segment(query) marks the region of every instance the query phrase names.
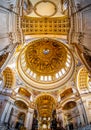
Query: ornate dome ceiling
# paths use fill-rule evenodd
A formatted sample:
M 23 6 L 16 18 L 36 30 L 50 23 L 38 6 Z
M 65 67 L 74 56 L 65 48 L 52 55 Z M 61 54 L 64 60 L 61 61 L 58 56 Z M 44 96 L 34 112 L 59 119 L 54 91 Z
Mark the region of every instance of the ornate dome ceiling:
M 70 51 L 67 46 L 62 43 L 59 41 L 52 39 L 47 38 L 43 38 L 41 39 L 35 40 L 31 42 L 26 46 L 23 49 L 20 53 L 18 57 L 17 65 L 18 71 L 18 72 L 20 76 L 25 82 L 28 85 L 33 88 L 39 90 L 37 89 L 44 90 L 50 90 L 58 88 L 59 84 L 61 86 L 62 85 L 70 78 L 73 70 L 74 62 L 73 57 Z M 52 84 L 52 83 L 54 83 L 53 87 Z M 57 82 L 58 84 L 56 84 Z
M 42 75 L 46 76 L 48 75 L 52 75 L 56 73 L 64 67 L 67 59 L 67 51 L 63 44 L 61 44 L 57 41 L 49 39 L 39 39 L 41 40 L 37 40 L 28 45 L 25 50 L 25 58 L 26 64 L 29 69 L 34 72 L 38 75 Z

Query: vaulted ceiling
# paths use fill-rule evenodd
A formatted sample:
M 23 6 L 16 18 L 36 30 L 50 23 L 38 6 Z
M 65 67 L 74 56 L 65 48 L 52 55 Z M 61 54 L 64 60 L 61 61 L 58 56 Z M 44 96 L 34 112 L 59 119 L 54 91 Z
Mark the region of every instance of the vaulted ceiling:
M 32 93 L 32 94 L 36 100 L 37 107 L 41 116 L 45 115 L 46 117 L 51 116 L 50 114 L 55 107 L 56 105 L 54 98 L 58 99 L 58 95 L 59 96 L 61 91 L 64 91 L 72 85 L 72 81 L 76 78 L 73 77 L 76 77 L 75 68 L 82 64 L 82 63 L 79 59 L 77 53 L 80 55 L 79 53 L 83 51 L 83 47 L 78 47 L 75 43 L 71 44 L 72 43 L 68 42 L 74 39 L 69 39 L 69 36 L 68 36 L 71 23 L 70 23 L 68 15 L 68 1 L 66 0 L 24 0 L 22 7 L 23 8 L 21 17 L 17 18 L 17 25 L 15 26 L 10 27 L 6 26 L 2 29 L 4 33 L 4 29 L 9 30 L 8 31 L 12 29 L 16 31 L 18 33 L 18 37 L 22 39 L 17 42 L 16 42 L 18 38 L 14 39 L 12 38 L 16 36 L 15 32 L 13 33 L 8 33 L 4 36 L 9 36 L 9 38 L 4 39 L 3 43 L 0 47 L 1 52 L 0 53 L 0 68 L 8 58 L 12 60 L 11 61 L 5 63 L 8 63 L 7 67 L 3 72 L 4 79 L 5 85 L 8 88 L 19 87 L 20 85 L 27 89 L 28 90 L 26 91 L 21 89 L 17 92 L 19 92 L 26 95 L 27 91 L 33 92 Z M 9 15 L 4 15 L 6 16 L 1 18 L 3 18 L 3 26 L 7 23 Z M 84 53 L 85 54 L 80 56 L 81 58 L 85 57 L 89 57 Z M 85 70 L 86 74 L 86 75 L 88 79 L 87 70 Z M 84 86 L 83 85 L 82 86 L 79 80 L 80 87 Z M 86 60 L 89 62 L 90 57 Z M 18 102 L 16 102 L 17 105 L 21 104 Z M 14 45 L 13 47 L 12 41 L 14 41 Z M 67 109 L 68 105 L 64 107 Z M 10 23 L 6 24 L 10 26 Z M 68 91 L 69 94 L 72 91 Z M 40 93 L 41 97 L 38 97 Z M 16 23 L 11 22 L 11 23 L 16 24 Z M 77 52 L 76 54 L 73 52 Z M 28 92 L 28 96 L 29 98 L 29 94 Z M 64 92 L 63 95 L 65 95 Z

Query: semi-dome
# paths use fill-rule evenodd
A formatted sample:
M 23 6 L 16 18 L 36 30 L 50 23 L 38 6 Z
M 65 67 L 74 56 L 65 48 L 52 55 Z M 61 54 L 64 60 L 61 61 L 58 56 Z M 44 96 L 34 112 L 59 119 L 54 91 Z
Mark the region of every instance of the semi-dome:
M 71 77 L 73 70 L 74 62 L 73 57 L 70 51 L 67 46 L 62 43 L 59 41 L 54 39 L 46 38 L 41 38 L 43 39 L 38 39 L 31 42 L 23 48 L 18 57 L 17 66 L 20 77 L 24 80 L 27 85 L 32 86 L 36 89 L 46 90 L 55 89 L 62 85 Z M 52 83 L 54 83 L 53 87 L 52 84 Z

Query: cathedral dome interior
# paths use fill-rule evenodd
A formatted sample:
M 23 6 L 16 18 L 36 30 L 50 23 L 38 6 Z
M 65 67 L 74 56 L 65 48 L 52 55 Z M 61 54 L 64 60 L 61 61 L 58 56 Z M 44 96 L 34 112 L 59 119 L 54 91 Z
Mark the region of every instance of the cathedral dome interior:
M 0 61 L 0 130 L 62 130 L 60 129 L 69 130 L 91 130 L 91 1 L 89 0 L 83 1 L 85 0 L 0 0 Z
M 43 90 L 51 90 L 59 88 L 59 86 L 61 86 L 67 82 L 72 75 L 72 74 L 74 70 L 74 60 L 73 56 L 71 52 L 67 46 L 61 42 L 57 40 L 48 38 L 41 38 L 43 39 L 38 39 L 31 42 L 23 48 L 18 57 L 17 64 L 17 66 L 18 72 L 20 76 L 25 82 L 28 86 L 31 86 L 36 89 Z M 36 81 L 37 83 L 37 84 L 35 83 Z

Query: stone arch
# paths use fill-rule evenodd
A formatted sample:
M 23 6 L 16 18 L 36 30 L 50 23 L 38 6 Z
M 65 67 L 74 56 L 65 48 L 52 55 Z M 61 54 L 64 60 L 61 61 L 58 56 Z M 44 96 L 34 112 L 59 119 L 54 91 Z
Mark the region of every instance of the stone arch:
M 63 102 L 61 104 L 62 107 L 67 103 L 71 101 L 75 102 L 75 97 L 70 97 L 72 98 L 69 98 Z
M 80 90 L 84 90 L 88 89 L 88 78 L 89 74 L 87 70 L 83 65 L 79 70 L 77 76 L 77 85 L 79 92 Z
M 73 90 L 72 87 L 68 87 L 68 88 L 62 91 L 59 95 L 62 101 L 63 98 L 64 99 L 73 94 Z
M 12 88 L 14 86 L 15 82 L 15 78 L 13 70 L 10 68 L 9 67 L 5 68 L 5 70 L 3 72 L 3 76 L 4 84 L 4 88 Z
M 24 124 L 26 116 L 27 115 L 23 112 L 19 112 L 17 118 L 16 124 L 15 127 L 16 129 L 23 128 L 24 128 Z
M 69 110 L 74 108 L 75 106 L 76 108 L 76 104 L 77 105 L 75 101 L 69 101 L 67 102 L 66 102 L 62 108 L 64 110 Z
M 47 96 L 49 96 L 53 98 L 56 104 L 57 101 L 53 95 L 46 93 L 41 93 L 43 94 L 39 94 L 36 98 L 35 101 L 35 103 L 38 98 L 46 95 Z
M 16 99 L 14 103 L 16 105 L 15 103 L 19 101 L 21 103 L 19 104 L 20 106 L 22 102 L 27 110 L 28 109 L 29 103 L 28 101 L 27 103 L 27 101 L 20 97 L 16 97 Z M 22 107 L 21 106 L 21 108 L 22 108 Z
M 34 100 L 34 96 L 33 93 L 29 90 L 30 89 L 25 86 L 18 86 L 14 88 L 13 91 L 14 95 L 16 96 L 19 92 L 20 89 L 24 89 L 26 92 L 27 94 L 27 91 L 29 95 L 30 93 L 30 99 L 32 97 Z M 22 92 L 21 95 L 22 97 Z M 29 97 L 28 99 L 30 100 Z M 25 95 L 26 95 L 26 94 L 25 93 Z
M 45 94 L 47 93 L 38 95 L 35 101 L 38 111 L 40 117 L 47 117 L 47 118 L 52 116 L 52 113 L 54 109 L 55 111 L 56 101 L 55 103 L 55 98 L 49 94 Z

